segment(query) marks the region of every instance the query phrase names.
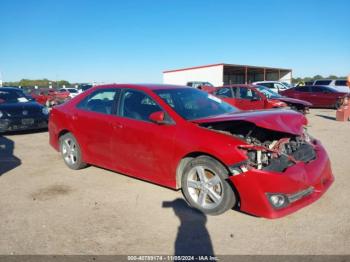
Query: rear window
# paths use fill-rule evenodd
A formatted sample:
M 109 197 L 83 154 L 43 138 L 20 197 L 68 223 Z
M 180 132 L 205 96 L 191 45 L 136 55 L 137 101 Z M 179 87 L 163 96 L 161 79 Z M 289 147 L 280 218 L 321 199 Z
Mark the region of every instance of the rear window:
M 332 81 L 333 80 L 317 80 L 315 83 L 315 85 L 330 85 Z
M 345 80 L 336 80 L 335 82 L 335 86 L 347 86 L 347 81 Z

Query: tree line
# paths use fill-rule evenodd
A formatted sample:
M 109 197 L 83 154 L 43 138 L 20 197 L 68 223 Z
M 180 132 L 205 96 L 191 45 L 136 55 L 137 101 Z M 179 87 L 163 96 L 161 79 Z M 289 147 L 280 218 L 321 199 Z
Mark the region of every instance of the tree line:
M 45 78 L 45 79 L 34 80 L 26 79 L 21 79 L 20 81 L 8 82 L 4 82 L 3 85 L 6 86 L 12 86 L 19 87 L 17 86 L 26 87 L 32 87 L 36 86 L 41 87 L 47 87 L 51 85 L 53 87 L 58 87 L 58 86 L 62 87 L 63 85 L 68 86 L 72 85 L 71 84 L 70 82 L 65 80 L 61 80 L 55 81 L 49 80 Z
M 326 79 L 330 79 L 334 80 L 339 79 L 344 79 L 348 78 L 345 76 L 341 76 L 339 77 L 335 75 L 329 75 L 328 77 L 324 77 L 321 75 L 316 75 L 312 77 L 308 77 L 300 78 L 302 77 L 292 78 L 292 83 L 306 82 L 311 81 Z
M 53 87 L 62 87 L 63 85 L 68 86 L 74 85 L 69 82 L 70 81 L 63 80 L 55 81 L 44 78 L 44 79 L 35 80 L 25 79 L 21 79 L 20 81 L 8 82 L 4 82 L 3 85 L 6 86 L 11 86 L 32 87 L 36 86 L 41 87 L 47 87 L 51 85 Z M 316 75 L 312 77 L 308 77 L 300 78 L 302 77 L 292 78 L 292 83 L 296 83 L 303 82 L 318 80 L 323 79 L 345 79 L 348 77 L 344 76 L 339 77 L 335 75 L 329 75 L 328 77 L 324 77 L 321 75 Z

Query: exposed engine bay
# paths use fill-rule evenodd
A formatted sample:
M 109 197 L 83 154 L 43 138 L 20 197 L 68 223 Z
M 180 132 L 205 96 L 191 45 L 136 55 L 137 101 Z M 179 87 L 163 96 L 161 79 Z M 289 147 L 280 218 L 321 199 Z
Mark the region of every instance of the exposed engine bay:
M 272 130 L 260 127 L 250 122 L 238 120 L 240 121 L 234 121 L 210 123 L 205 123 L 199 124 L 203 127 L 219 132 L 234 136 L 249 144 L 240 146 L 239 149 L 245 152 L 248 158 L 248 166 L 258 169 L 282 172 L 291 166 L 300 161 L 307 163 L 315 159 L 316 155 L 313 144 L 306 132 L 300 136 L 295 135 Z

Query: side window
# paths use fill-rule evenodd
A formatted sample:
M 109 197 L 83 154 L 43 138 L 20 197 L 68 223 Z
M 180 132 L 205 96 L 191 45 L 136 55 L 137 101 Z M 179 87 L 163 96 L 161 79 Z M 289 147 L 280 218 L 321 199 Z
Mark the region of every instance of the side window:
M 94 92 L 87 97 L 76 106 L 80 109 L 96 112 L 107 114 L 112 114 L 113 104 L 114 106 L 114 102 L 116 95 L 121 91 L 118 89 L 101 89 L 103 90 L 98 90 Z
M 221 88 L 216 92 L 215 93 L 216 95 L 221 97 L 228 98 L 232 98 L 232 95 L 231 88 L 227 87 L 223 87 L 225 88 Z
M 258 99 L 260 98 L 257 93 L 253 90 L 249 88 L 238 87 L 236 93 L 236 98 L 243 99 L 251 100 L 254 99 Z
M 345 80 L 336 80 L 335 82 L 335 86 L 347 86 L 347 81 Z
M 317 92 L 318 93 L 324 91 L 322 90 L 323 88 L 322 87 L 312 86 L 311 88 L 311 92 Z
M 302 86 L 295 89 L 295 90 L 299 92 L 309 92 L 309 87 L 307 86 Z
M 123 91 L 121 95 L 120 104 L 119 115 L 123 117 L 146 121 L 150 122 L 149 117 L 151 114 L 157 111 L 162 111 L 159 105 L 151 98 L 146 94 L 140 91 L 128 89 Z

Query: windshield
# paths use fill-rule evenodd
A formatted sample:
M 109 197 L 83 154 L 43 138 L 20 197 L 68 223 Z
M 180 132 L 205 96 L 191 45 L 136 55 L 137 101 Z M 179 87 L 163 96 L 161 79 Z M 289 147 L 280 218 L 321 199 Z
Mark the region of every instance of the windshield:
M 196 89 L 188 88 L 180 88 L 178 89 L 173 89 L 155 90 L 154 92 L 171 107 L 181 116 L 186 120 L 190 120 L 223 114 L 228 113 L 235 112 L 239 110 L 218 98 L 212 95 L 202 91 Z
M 71 93 L 78 93 L 78 90 L 73 88 L 71 88 L 67 90 Z
M 292 86 L 292 85 L 286 82 L 281 82 L 282 84 L 288 88 L 291 88 Z
M 277 98 L 281 98 L 282 96 L 268 88 L 264 86 L 256 86 L 256 89 L 265 95 L 267 98 L 272 99 Z
M 13 90 L 0 90 L 0 103 L 17 103 L 21 102 L 21 103 L 25 102 L 29 102 L 29 98 L 21 91 Z

